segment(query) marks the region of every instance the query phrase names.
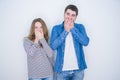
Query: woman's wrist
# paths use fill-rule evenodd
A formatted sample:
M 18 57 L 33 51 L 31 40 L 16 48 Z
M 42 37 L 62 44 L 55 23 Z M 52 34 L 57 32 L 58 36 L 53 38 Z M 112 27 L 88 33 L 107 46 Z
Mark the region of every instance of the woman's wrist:
M 34 43 L 38 43 L 38 41 L 40 40 L 36 39 L 35 38 Z

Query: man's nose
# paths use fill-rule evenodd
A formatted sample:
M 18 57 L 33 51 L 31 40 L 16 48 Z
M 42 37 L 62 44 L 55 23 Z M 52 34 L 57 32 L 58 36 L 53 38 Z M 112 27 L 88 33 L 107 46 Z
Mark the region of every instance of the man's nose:
M 67 18 L 70 20 L 72 20 L 72 17 L 70 16 Z

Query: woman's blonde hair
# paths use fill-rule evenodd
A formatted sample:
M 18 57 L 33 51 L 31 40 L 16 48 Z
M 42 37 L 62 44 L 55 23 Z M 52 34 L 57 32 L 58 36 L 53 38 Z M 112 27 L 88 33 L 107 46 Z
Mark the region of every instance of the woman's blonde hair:
M 33 41 L 35 40 L 35 24 L 36 22 L 40 22 L 42 25 L 44 37 L 47 42 L 48 42 L 49 37 L 48 34 L 48 30 L 46 25 L 44 21 L 40 18 L 35 18 L 37 19 L 34 19 L 31 25 L 30 32 L 28 36 L 29 39 Z

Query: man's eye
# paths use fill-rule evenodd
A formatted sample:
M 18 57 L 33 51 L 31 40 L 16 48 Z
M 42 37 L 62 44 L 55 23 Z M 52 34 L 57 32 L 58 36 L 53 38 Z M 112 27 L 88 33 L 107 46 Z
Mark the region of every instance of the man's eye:
M 73 14 L 72 16 L 74 17 L 77 16 Z

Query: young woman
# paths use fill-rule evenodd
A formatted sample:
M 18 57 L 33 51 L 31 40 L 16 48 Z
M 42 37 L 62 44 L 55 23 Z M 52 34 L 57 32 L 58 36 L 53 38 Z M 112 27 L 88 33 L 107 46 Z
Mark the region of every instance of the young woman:
M 36 18 L 38 19 L 34 19 L 31 25 L 30 33 L 29 33 L 28 37 L 24 38 L 24 47 L 27 54 L 28 68 L 28 76 L 29 80 L 53 80 L 53 72 L 52 63 L 51 65 L 50 60 L 53 56 L 53 52 L 49 46 L 48 43 L 48 39 L 49 39 L 48 35 L 48 31 L 45 23 L 41 18 Z

